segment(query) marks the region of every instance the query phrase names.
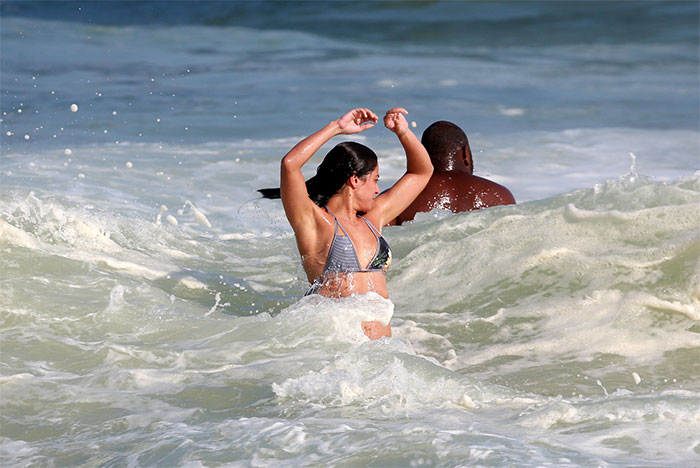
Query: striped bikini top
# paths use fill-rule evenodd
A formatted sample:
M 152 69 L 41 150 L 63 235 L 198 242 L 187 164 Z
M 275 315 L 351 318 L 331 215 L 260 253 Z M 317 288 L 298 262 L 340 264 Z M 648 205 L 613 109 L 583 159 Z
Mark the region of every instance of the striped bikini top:
M 331 274 L 362 272 L 381 272 L 385 274 L 390 265 L 392 257 L 391 250 L 388 243 L 380 234 L 370 221 L 361 216 L 361 217 L 368 225 L 377 240 L 377 249 L 367 268 L 361 268 L 356 251 L 352 242 L 346 231 L 331 211 L 326 207 L 329 213 L 333 216 L 335 223 L 335 229 L 333 238 L 323 272 L 321 277 Z M 345 236 L 338 236 L 338 226 L 342 231 Z

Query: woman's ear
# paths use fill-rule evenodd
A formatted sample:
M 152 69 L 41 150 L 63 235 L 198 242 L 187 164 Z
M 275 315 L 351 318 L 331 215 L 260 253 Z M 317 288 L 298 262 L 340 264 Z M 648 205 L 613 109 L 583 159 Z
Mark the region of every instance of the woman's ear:
M 348 179 L 348 183 L 351 188 L 356 188 L 359 183 L 359 177 L 355 174 L 354 174 Z

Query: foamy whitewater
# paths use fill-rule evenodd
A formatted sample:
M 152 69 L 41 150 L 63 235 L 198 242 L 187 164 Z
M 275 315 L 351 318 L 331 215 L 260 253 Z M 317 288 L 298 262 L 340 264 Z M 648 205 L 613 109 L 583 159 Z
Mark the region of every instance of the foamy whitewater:
M 446 467 L 691 467 L 700 462 L 700 188 L 699 43 L 697 2 L 369 2 L 335 3 L 223 2 L 1 2 L 0 297 L 0 464 L 5 467 L 297 467 L 301 466 Z M 404 106 L 418 136 L 434 120 L 447 119 L 461 125 L 470 137 L 477 174 L 509 186 L 519 204 L 460 214 L 438 211 L 420 214 L 415 222 L 382 231 L 394 250 L 388 281 L 391 301 L 372 294 L 339 301 L 303 294 L 308 286 L 280 201 L 261 199 L 255 190 L 279 184 L 279 159 L 300 139 L 356 105 L 382 113 L 392 106 Z M 380 126 L 352 138 L 373 148 L 380 157 L 380 189 L 390 186 L 405 170 L 402 150 L 391 133 Z M 371 343 L 359 330 L 360 321 L 391 319 L 394 337 Z M 320 151 L 304 171 L 310 175 L 337 138 Z

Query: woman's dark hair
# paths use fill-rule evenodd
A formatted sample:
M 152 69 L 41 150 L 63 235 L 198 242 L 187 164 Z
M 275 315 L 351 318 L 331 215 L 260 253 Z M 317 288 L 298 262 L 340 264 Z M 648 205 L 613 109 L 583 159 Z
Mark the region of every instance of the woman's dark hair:
M 355 175 L 362 177 L 372 172 L 377 167 L 377 156 L 370 148 L 355 142 L 343 142 L 331 149 L 317 169 L 316 175 L 305 182 L 309 196 L 318 206 L 323 207 L 327 204 L 328 200 L 339 191 L 351 176 Z M 280 189 L 276 188 L 258 189 L 264 198 L 280 198 Z

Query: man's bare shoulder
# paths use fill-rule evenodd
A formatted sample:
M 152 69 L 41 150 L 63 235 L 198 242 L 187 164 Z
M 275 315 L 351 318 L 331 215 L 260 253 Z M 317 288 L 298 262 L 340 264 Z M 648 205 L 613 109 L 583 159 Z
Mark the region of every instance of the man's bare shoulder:
M 412 220 L 417 212 L 428 212 L 434 209 L 447 209 L 454 212 L 461 212 L 477 210 L 493 206 L 515 204 L 515 200 L 509 189 L 495 182 L 485 178 L 462 172 L 445 172 L 434 174 L 423 191 L 414 201 L 397 219 L 398 224 Z
M 471 175 L 471 185 L 484 205 L 483 207 L 512 204 L 516 203 L 514 197 L 508 188 L 491 180 L 479 176 Z

